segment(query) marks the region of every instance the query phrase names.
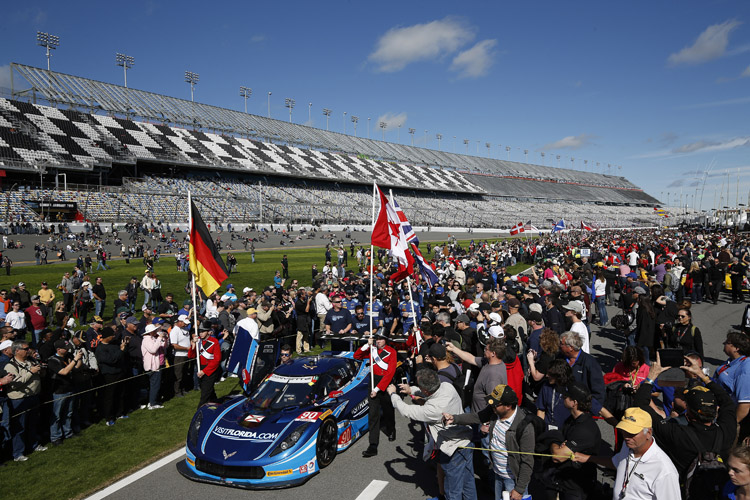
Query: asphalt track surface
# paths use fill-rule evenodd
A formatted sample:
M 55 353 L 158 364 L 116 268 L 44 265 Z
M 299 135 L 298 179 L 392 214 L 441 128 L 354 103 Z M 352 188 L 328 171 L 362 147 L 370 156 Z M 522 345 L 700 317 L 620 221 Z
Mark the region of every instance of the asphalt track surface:
M 434 473 L 421 460 L 417 443 L 421 440 L 421 427 L 408 421 L 396 412 L 398 439 L 391 444 L 382 434 L 378 457 L 364 459 L 360 453 L 368 446 L 367 437 L 360 438 L 350 449 L 338 456 L 332 464 L 303 485 L 292 489 L 263 491 L 250 491 L 193 482 L 181 476 L 175 466 L 179 459 L 169 463 L 106 497 L 110 499 L 157 498 L 163 500 L 195 498 L 256 499 L 270 500 L 277 499 L 372 499 L 422 500 L 437 494 L 437 484 Z M 703 335 L 706 364 L 711 373 L 725 359 L 722 343 L 728 330 L 737 327 L 741 319 L 745 304 L 733 305 L 729 294 L 723 293 L 719 304 L 702 303 L 693 306 L 694 324 L 699 327 Z M 591 339 L 592 353 L 599 359 L 604 371 L 609 371 L 620 356 L 624 343 L 622 336 L 607 328 L 601 330 L 594 325 Z M 376 496 L 364 493 L 373 480 L 388 482 Z M 611 427 L 599 421 L 603 439 L 611 444 L 613 437 Z M 611 306 L 608 311 L 611 318 L 618 310 Z M 484 495 L 480 493 L 479 498 L 492 498 L 485 489 Z

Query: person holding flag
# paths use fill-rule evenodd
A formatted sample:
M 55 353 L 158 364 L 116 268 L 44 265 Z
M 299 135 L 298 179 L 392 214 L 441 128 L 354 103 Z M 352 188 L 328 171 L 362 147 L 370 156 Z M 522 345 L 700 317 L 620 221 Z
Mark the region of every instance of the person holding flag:
M 392 383 L 398 362 L 396 351 L 391 347 L 387 345 L 387 332 L 381 329 L 374 336 L 374 346 L 371 341 L 364 345 L 354 353 L 354 358 L 363 360 L 369 357 L 372 361 L 371 368 L 374 374 L 375 385 L 369 396 L 368 432 L 369 438 L 369 447 L 361 454 L 367 458 L 376 456 L 379 442 L 381 424 L 386 431 L 389 441 L 395 441 L 396 436 L 394 408 L 386 391 L 387 387 Z M 381 421 L 381 409 L 382 411 L 382 424 Z

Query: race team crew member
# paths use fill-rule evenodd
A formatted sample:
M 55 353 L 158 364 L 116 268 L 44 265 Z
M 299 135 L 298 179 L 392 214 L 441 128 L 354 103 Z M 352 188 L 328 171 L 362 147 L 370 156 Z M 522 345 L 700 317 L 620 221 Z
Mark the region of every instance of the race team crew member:
M 363 457 L 369 457 L 376 456 L 379 441 L 381 418 L 381 406 L 383 414 L 382 419 L 389 441 L 395 441 L 396 437 L 394 409 L 386 390 L 391 383 L 397 366 L 397 355 L 394 349 L 386 345 L 387 334 L 381 330 L 374 335 L 375 343 L 375 350 L 372 354 L 372 366 L 375 388 L 370 392 L 368 422 L 369 446 L 363 453 Z M 354 358 L 362 360 L 369 359 L 371 346 L 369 343 L 364 345 L 354 353 Z
M 194 338 L 191 342 L 191 346 L 187 356 L 191 359 L 196 359 L 196 347 L 200 352 L 200 369 L 197 374 L 199 378 L 199 383 L 201 394 L 198 407 L 210 401 L 216 401 L 217 398 L 213 387 L 220 372 L 218 369 L 220 364 L 221 358 L 220 346 L 218 340 L 210 334 L 212 330 L 209 326 L 202 324 L 199 328 L 199 339 Z

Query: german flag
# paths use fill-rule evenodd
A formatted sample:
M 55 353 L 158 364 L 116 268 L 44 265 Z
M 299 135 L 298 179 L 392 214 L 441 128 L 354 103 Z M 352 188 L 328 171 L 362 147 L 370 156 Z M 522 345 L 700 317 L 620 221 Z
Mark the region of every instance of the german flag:
M 226 267 L 195 204 L 191 201 L 191 208 L 192 226 L 190 230 L 189 253 L 189 267 L 195 278 L 196 285 L 200 287 L 207 296 L 214 292 L 228 276 Z

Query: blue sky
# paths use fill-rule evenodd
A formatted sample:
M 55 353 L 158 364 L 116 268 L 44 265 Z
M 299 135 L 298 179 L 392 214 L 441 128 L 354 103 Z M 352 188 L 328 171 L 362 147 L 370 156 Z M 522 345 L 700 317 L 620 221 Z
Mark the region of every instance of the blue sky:
M 676 205 L 682 188 L 683 200 L 703 197 L 703 209 L 720 204 L 718 191 L 729 186 L 729 204 L 735 204 L 739 168 L 739 201 L 747 204 L 750 191 L 750 3 L 745 1 L 579 2 L 394 2 L 385 0 L 378 2 L 129 2 L 115 8 L 111 2 L 34 2 L 33 6 L 6 5 L 0 18 L 0 86 L 7 86 L 7 64 L 16 62 L 45 67 L 44 49 L 35 45 L 37 29 L 60 36 L 61 44 L 52 57 L 52 69 L 117 84 L 123 81 L 122 69 L 114 65 L 116 51 L 135 57 L 135 65 L 128 73 L 128 86 L 189 99 L 190 89 L 183 76 L 186 69 L 200 74 L 195 100 L 235 109 L 244 109 L 238 86 L 253 88 L 247 111 L 267 115 L 267 92 L 271 91 L 271 116 L 288 120 L 284 97 L 296 99 L 293 122 L 308 123 L 308 102 L 312 126 L 326 128 L 322 108 L 331 108 L 330 129 L 354 134 L 350 116 L 359 116 L 357 135 L 366 136 L 369 116 L 371 138 L 383 138 L 377 123 L 387 121 L 386 140 L 396 142 L 399 123 L 401 143 L 410 143 L 408 128 L 416 129 L 414 144 L 438 149 L 437 133 L 442 134 L 441 149 L 465 153 L 464 139 L 470 139 L 469 154 L 488 155 L 507 159 L 506 145 L 512 160 L 533 162 L 557 165 L 581 170 L 604 169 L 624 176 L 658 198 Z

